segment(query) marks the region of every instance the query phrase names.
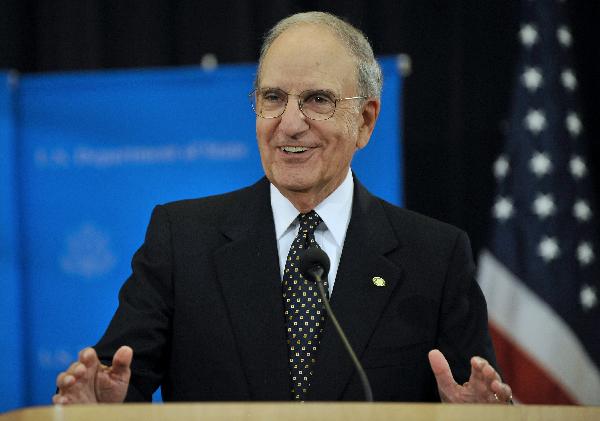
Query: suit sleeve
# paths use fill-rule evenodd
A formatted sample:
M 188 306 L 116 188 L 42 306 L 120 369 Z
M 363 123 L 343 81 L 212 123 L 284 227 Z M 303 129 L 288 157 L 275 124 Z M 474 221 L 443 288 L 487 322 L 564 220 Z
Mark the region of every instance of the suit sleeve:
M 438 337 L 438 346 L 448 360 L 456 382 L 462 384 L 468 380 L 470 373 L 470 358 L 475 355 L 484 357 L 496 368 L 495 354 L 489 334 L 486 301 L 475 277 L 476 269 L 473 261 L 470 243 L 466 234 L 460 231 L 456 238 L 453 251 L 450 258 L 444 286 L 443 297 L 440 319 L 440 333 Z
M 172 250 L 170 221 L 167 211 L 159 205 L 154 210 L 147 230 L 145 240 L 132 259 L 132 273 L 119 291 L 119 304 L 114 316 L 101 340 L 94 347 L 103 363 L 109 364 L 115 351 L 122 345 L 128 345 L 133 349 L 132 376 L 125 401 L 150 401 L 153 393 L 161 385 L 170 346 L 170 337 L 173 308 Z

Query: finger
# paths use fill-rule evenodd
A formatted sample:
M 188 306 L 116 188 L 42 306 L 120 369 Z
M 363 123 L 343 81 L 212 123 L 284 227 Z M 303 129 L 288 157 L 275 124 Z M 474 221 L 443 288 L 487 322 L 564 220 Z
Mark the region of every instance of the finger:
M 447 361 L 443 354 L 438 350 L 436 349 L 429 352 L 428 356 L 431 368 L 434 374 L 440 395 L 441 399 L 451 401 L 457 396 L 457 384 L 454 379 Z
M 482 378 L 482 372 L 483 368 L 489 363 L 485 359 L 477 356 L 473 356 L 470 361 L 472 369 L 472 374 L 476 376 L 477 377 Z
M 53 403 L 58 404 L 67 404 L 71 403 L 68 397 L 69 396 L 59 395 L 57 394 L 53 396 Z
M 485 359 L 478 356 L 476 356 L 471 359 L 471 364 L 474 369 L 475 367 L 477 372 L 484 375 L 482 376 L 496 379 L 501 381 L 500 376 L 491 364 Z
M 60 388 L 61 387 L 67 386 L 69 385 L 65 383 L 65 381 L 66 376 L 71 376 L 72 378 L 72 372 L 73 374 L 75 367 L 79 364 L 78 360 L 77 362 L 72 363 L 67 370 L 58 374 L 56 380 L 56 386 Z M 71 381 L 71 379 L 68 380 Z
M 81 363 L 77 363 L 73 369 L 70 374 L 74 376 L 77 380 L 78 379 L 82 377 L 87 373 L 88 369 L 88 368 L 85 364 Z
M 66 372 L 62 372 L 58 374 L 56 380 L 56 385 L 59 389 L 60 388 L 62 387 L 64 383 L 64 379 L 67 375 L 67 373 Z
M 66 371 L 68 373 L 72 372 L 75 368 L 76 366 L 80 364 L 80 362 L 78 361 L 74 361 L 76 362 L 71 363 L 69 367 Z
M 71 386 L 76 382 L 76 378 L 73 375 L 65 373 L 64 374 L 60 380 L 60 383 L 56 383 L 60 391 L 63 391 Z
M 68 403 L 68 399 L 65 397 L 58 394 L 54 394 L 56 395 L 53 395 L 52 400 L 53 404 L 64 404 Z
M 501 380 L 500 376 L 494 368 L 488 363 L 482 370 L 485 379 L 485 383 L 488 390 L 492 392 L 497 401 L 503 402 L 509 399 L 505 395 L 505 389 Z
M 95 366 L 100 364 L 100 362 L 97 355 L 95 350 L 90 347 L 88 347 L 80 351 L 79 356 L 79 361 L 83 364 L 88 368 Z
M 503 403 L 508 402 L 511 398 L 511 391 L 505 388 L 500 376 L 491 364 L 481 357 L 472 357 L 471 362 L 472 370 L 470 378 L 471 382 L 470 386 L 476 395 L 476 400 L 480 402 L 497 403 Z
M 496 380 L 491 383 L 491 390 L 493 391 L 497 398 L 501 403 L 509 403 L 512 399 L 512 390 L 508 384 Z
M 80 362 L 74 362 L 70 367 L 68 371 L 60 373 L 57 378 L 57 386 L 60 388 L 65 388 L 71 386 L 80 379 L 84 378 L 86 374 L 88 369 L 85 365 Z
M 514 403 L 513 398 L 513 394 L 512 389 L 508 384 L 504 383 L 503 382 L 504 390 L 504 396 L 507 403 L 513 405 Z
M 496 371 L 486 360 L 480 357 L 473 357 L 471 360 L 471 364 L 472 368 L 471 373 L 471 379 L 477 388 L 478 392 L 485 393 L 487 389 L 490 389 L 491 383 L 496 380 L 501 381 L 499 374 Z
M 130 370 L 130 366 L 132 361 L 133 355 L 133 350 L 128 346 L 121 346 L 115 353 L 113 357 L 112 364 L 111 372 L 117 376 L 124 375 L 128 374 Z

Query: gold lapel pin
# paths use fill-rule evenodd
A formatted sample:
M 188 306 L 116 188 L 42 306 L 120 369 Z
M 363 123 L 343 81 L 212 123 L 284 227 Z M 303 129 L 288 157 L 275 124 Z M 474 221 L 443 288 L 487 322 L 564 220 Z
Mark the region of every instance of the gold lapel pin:
M 372 280 L 373 284 L 378 287 L 385 287 L 386 285 L 386 283 L 384 279 L 380 277 L 376 276 L 377 277 L 373 277 Z

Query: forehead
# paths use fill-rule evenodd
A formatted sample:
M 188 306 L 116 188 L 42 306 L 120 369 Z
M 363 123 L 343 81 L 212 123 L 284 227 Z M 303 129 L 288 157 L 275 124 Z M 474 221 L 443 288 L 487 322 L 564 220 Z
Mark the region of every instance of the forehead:
M 337 92 L 348 94 L 356 88 L 356 66 L 353 58 L 339 39 L 327 28 L 317 25 L 302 24 L 290 28 L 281 34 L 272 44 L 263 59 L 259 84 L 263 86 L 278 87 L 290 92 L 318 88 L 332 89 Z

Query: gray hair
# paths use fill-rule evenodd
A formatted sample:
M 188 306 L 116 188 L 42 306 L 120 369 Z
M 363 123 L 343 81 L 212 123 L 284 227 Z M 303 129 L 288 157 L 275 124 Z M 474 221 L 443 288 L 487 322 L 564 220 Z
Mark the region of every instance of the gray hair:
M 380 98 L 383 80 L 381 68 L 374 56 L 372 48 L 364 34 L 352 25 L 329 13 L 313 11 L 295 14 L 281 20 L 267 33 L 261 48 L 256 78 L 254 84 L 257 88 L 265 55 L 275 40 L 284 32 L 294 26 L 302 24 L 308 24 L 324 26 L 332 32 L 345 46 L 357 64 L 357 75 L 359 95 L 375 98 Z

